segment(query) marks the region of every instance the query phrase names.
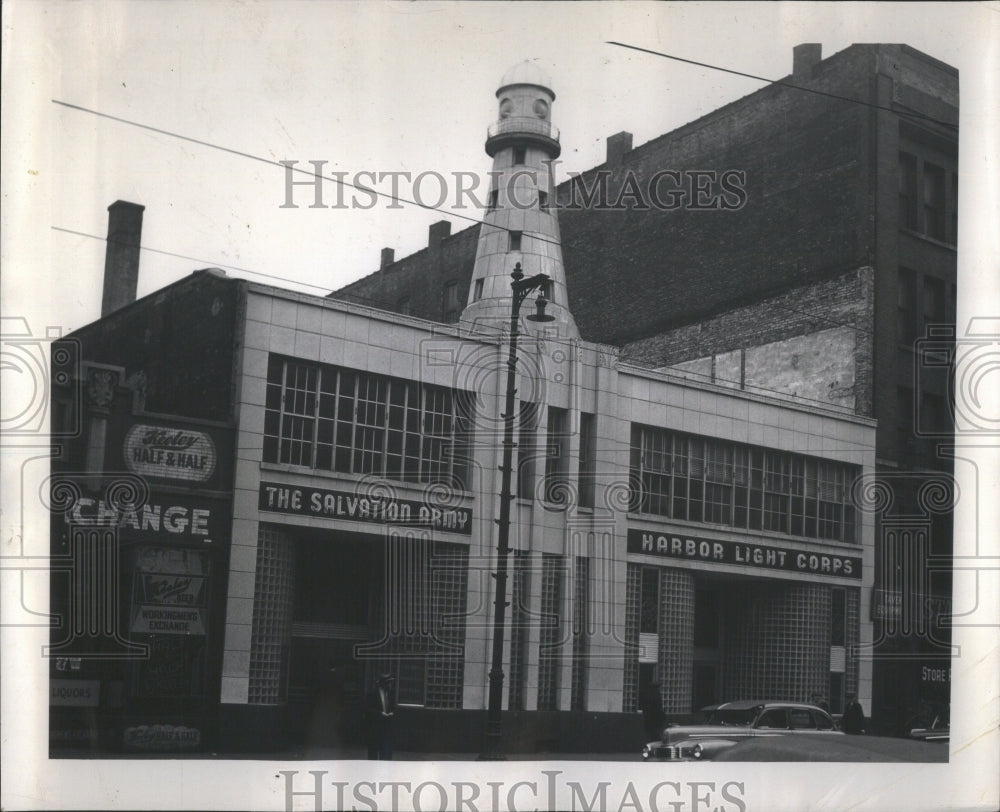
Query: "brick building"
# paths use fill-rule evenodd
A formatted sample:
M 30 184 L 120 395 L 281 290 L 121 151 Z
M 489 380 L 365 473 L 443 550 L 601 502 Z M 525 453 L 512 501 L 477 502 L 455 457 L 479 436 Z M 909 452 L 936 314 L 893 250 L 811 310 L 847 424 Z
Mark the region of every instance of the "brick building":
M 954 337 L 956 289 L 958 75 L 956 69 L 904 45 L 854 45 L 823 60 L 819 44 L 796 47 L 792 75 L 633 149 L 630 133 L 609 137 L 606 162 L 559 184 L 556 191 L 569 307 L 582 338 L 617 346 L 623 360 L 653 368 L 667 368 L 725 386 L 789 394 L 846 407 L 878 421 L 876 445 L 881 482 L 893 495 L 879 522 L 877 580 L 872 604 L 876 627 L 873 715 L 880 731 L 903 733 L 918 709 L 947 704 L 948 687 L 925 682 L 923 674 L 948 666 L 949 644 L 952 467 L 947 450 L 951 432 L 947 361 Z M 395 261 L 333 294 L 436 320 L 457 321 L 454 304 L 469 295 L 478 225 L 450 235 L 448 222 L 432 225 L 429 248 Z
M 66 566 L 52 574 L 53 614 L 68 621 L 53 630 L 51 745 L 170 751 L 357 744 L 360 694 L 384 668 L 396 674 L 400 749 L 474 750 L 482 737 L 490 678 L 503 422 L 510 269 L 522 262 L 551 302 L 552 322 L 524 322 L 516 384 L 509 610 L 503 642 L 505 746 L 514 749 L 637 752 L 642 740 L 637 697 L 654 680 L 668 715 L 685 718 L 704 704 L 742 696 L 797 700 L 828 695 L 836 712 L 849 691 L 871 704 L 875 543 L 875 508 L 854 496 L 876 480 L 875 422 L 858 411 L 850 385 L 826 403 L 629 362 L 616 347 L 580 338 L 563 269 L 551 178 L 524 189 L 525 209 L 505 211 L 505 195 L 522 171 L 558 153 L 550 81 L 529 64 L 512 68 L 497 91 L 499 116 L 486 142 L 501 186 L 479 234 L 458 324 L 448 325 L 336 298 L 309 296 L 202 271 L 135 302 L 135 266 L 122 275 L 117 252 L 137 243 L 135 206 L 112 205 L 107 283 L 128 288 L 110 296 L 105 316 L 53 345 L 53 403 L 66 434 L 52 484 L 52 545 Z M 448 257 L 448 236 L 430 246 Z

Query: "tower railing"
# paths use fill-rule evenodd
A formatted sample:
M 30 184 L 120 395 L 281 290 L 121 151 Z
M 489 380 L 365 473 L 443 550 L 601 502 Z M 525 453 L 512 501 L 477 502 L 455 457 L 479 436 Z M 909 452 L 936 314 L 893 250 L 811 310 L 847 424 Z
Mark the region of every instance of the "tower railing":
M 559 143 L 560 134 L 558 129 L 549 122 L 541 119 L 526 117 L 513 117 L 500 120 L 489 126 L 487 134 L 488 139 L 500 135 L 515 133 L 527 133 L 545 136 Z

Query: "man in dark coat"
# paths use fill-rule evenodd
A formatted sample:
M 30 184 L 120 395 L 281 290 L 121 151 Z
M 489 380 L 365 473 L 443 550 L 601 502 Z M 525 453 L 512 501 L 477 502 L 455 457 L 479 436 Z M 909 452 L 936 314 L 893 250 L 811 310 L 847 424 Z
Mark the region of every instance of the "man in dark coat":
M 654 682 L 645 684 L 640 699 L 640 707 L 643 717 L 643 723 L 646 737 L 646 741 L 660 739 L 665 718 L 660 693 L 659 683 Z
M 852 734 L 863 734 L 865 731 L 865 717 L 863 709 L 857 699 L 855 694 L 847 694 L 847 702 L 842 720 L 842 727 L 845 733 Z
M 365 719 L 368 744 L 368 760 L 392 760 L 392 726 L 396 703 L 392 674 L 382 671 L 366 698 L 365 705 Z

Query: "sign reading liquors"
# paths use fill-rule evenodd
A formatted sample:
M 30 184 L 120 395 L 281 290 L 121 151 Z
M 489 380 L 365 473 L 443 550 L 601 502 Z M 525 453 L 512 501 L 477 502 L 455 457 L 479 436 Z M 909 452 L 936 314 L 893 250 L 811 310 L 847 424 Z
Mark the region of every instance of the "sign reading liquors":
M 125 461 L 130 470 L 139 475 L 190 482 L 205 482 L 211 477 L 215 469 L 217 456 L 214 442 L 208 434 L 192 430 L 143 424 L 136 424 L 127 432 L 124 445 Z
M 425 527 L 467 535 L 471 534 L 471 510 L 464 508 L 440 507 L 417 501 L 386 497 L 368 497 L 348 492 L 308 487 L 261 482 L 259 493 L 259 510 L 279 513 L 374 523 Z
M 767 544 L 698 538 L 633 529 L 628 530 L 628 552 L 649 554 L 667 557 L 723 564 L 738 565 L 860 580 L 862 576 L 862 563 L 860 557 L 819 552 L 809 552 Z

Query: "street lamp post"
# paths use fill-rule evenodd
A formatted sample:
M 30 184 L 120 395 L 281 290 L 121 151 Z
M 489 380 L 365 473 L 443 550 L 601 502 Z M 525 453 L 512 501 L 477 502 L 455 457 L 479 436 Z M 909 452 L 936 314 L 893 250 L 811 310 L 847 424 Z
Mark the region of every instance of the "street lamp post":
M 552 321 L 553 317 L 545 314 L 546 301 L 543 297 L 549 278 L 544 272 L 525 279 L 519 262 L 512 273 L 512 303 L 504 412 L 502 416 L 504 423 L 503 454 L 501 472 L 500 510 L 497 522 L 498 528 L 497 561 L 491 667 L 489 674 L 489 690 L 484 753 L 480 756 L 480 760 L 498 760 L 501 737 L 501 722 L 503 679 L 503 648 L 504 644 L 511 502 L 513 498 L 511 484 L 513 460 L 517 349 L 520 307 L 527 295 L 537 289 L 543 290 L 536 302 L 537 311 L 527 319 L 540 322 Z

